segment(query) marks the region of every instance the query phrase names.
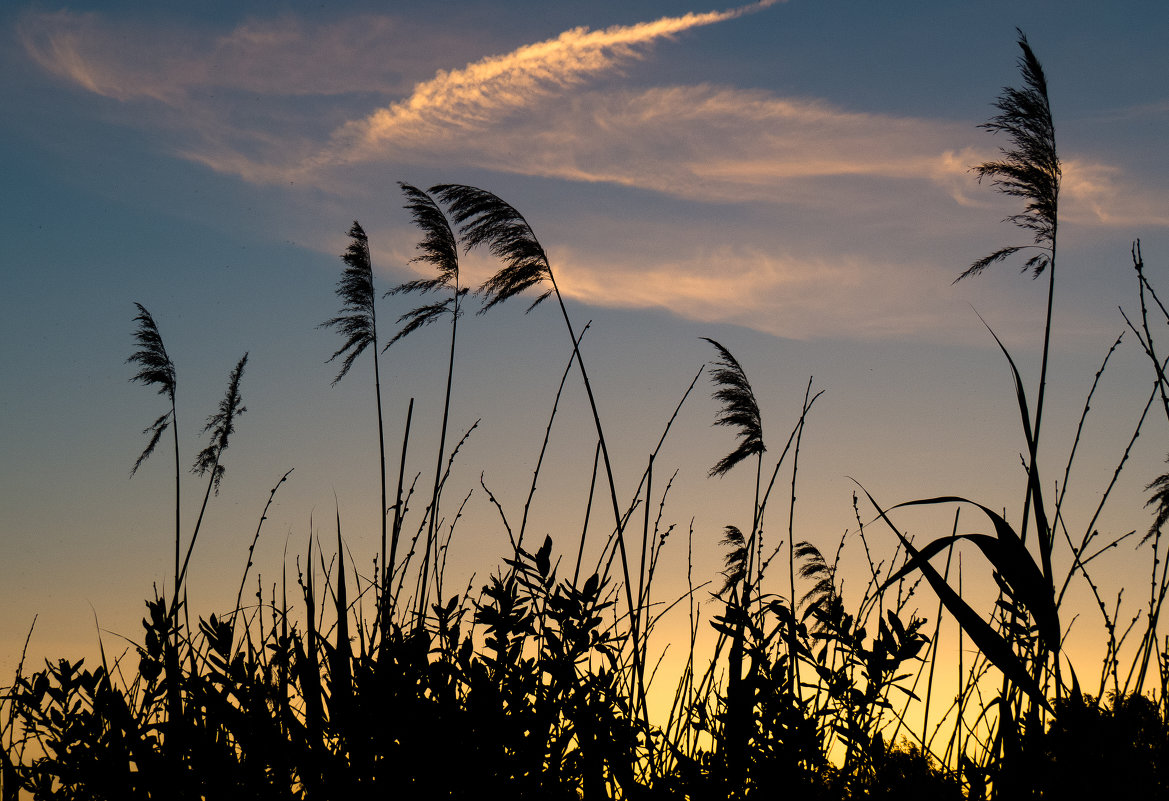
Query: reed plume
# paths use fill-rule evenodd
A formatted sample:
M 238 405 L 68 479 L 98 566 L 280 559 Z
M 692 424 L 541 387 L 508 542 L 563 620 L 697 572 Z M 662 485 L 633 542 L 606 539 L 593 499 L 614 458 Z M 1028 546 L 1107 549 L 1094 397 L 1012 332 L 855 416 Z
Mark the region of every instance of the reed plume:
M 722 543 L 730 548 L 725 560 L 723 593 L 731 589 L 728 609 L 737 604 L 739 608 L 731 633 L 727 698 L 728 707 L 726 729 L 728 768 L 733 772 L 742 772 L 741 758 L 745 752 L 752 701 L 744 688 L 743 671 L 746 621 L 749 616 L 756 567 L 754 558 L 761 519 L 760 495 L 764 447 L 760 412 L 752 387 L 741 365 L 725 347 L 713 339 L 703 337 L 720 354 L 710 374 L 715 390 L 711 396 L 722 404 L 714 424 L 737 428 L 738 446 L 709 469 L 709 477 L 722 476 L 750 455 L 756 457 L 755 487 L 750 534 L 745 537 L 739 527 L 727 525 Z M 737 600 L 733 592 L 739 587 L 741 591 Z M 753 673 L 755 667 L 753 661 L 748 670 Z
M 449 315 L 451 320 L 451 339 L 447 379 L 439 445 L 430 507 L 428 530 L 422 562 L 422 581 L 419 589 L 418 608 L 420 617 L 426 608 L 430 555 L 435 546 L 441 479 L 449 417 L 458 318 L 461 314 L 460 300 L 468 291 L 459 284 L 458 241 L 443 211 L 427 193 L 409 184 L 399 183 L 407 202 L 404 207 L 411 213 L 413 223 L 423 231 L 423 237 L 416 247 L 421 253 L 411 261 L 430 264 L 438 270 L 435 277 L 410 281 L 392 288 L 385 295 L 418 293 L 423 294 L 444 289 L 450 291 L 450 296 L 438 302 L 418 306 L 399 317 L 398 322 L 405 324 L 386 345 L 383 350 L 422 327 Z M 390 556 L 389 575 L 393 573 L 398 533 L 395 526 Z
M 1052 324 L 1058 218 L 1058 201 L 1061 173 L 1045 74 L 1023 32 L 1017 29 L 1021 54 L 1018 64 L 1023 83 L 1023 88 L 1005 87 L 994 105 L 1000 112 L 980 127 L 994 134 L 1006 133 L 1010 144 L 1000 148 L 1001 159 L 984 163 L 973 168 L 980 182 L 988 177 L 994 189 L 1009 196 L 1022 198 L 1025 202 L 1024 211 L 1005 220 L 1033 234 L 1033 244 L 1004 247 L 974 262 L 955 282 L 979 273 L 988 266 L 1025 249 L 1040 250 L 1024 262 L 1023 271 L 1030 270 L 1034 279 L 1046 271 L 1048 275 L 1048 294 L 1038 392 L 1033 416 L 1026 407 L 1021 409 L 1029 453 L 1028 485 L 1020 534 L 1026 541 L 1029 511 L 1034 505 L 1045 572 L 1050 579 L 1050 554 L 1053 534 L 1045 523 L 1036 461 L 1043 413 Z M 1022 385 L 1017 382 L 1017 389 L 1022 399 Z
M 341 313 L 320 324 L 317 328 L 334 328 L 342 335 L 345 343 L 330 356 L 329 363 L 344 355 L 342 365 L 331 385 L 336 386 L 349 371 L 357 358 L 369 347 L 373 353 L 375 394 L 377 412 L 380 477 L 381 565 L 386 565 L 387 521 L 386 461 L 377 344 L 376 311 L 371 259 L 367 236 L 359 222 L 354 221 L 348 233 L 351 241 L 341 258 L 346 266 L 338 282 L 336 293 L 342 302 Z M 389 575 L 380 583 L 382 594 L 387 591 Z
M 133 320 L 138 324 L 134 336 L 138 349 L 125 362 L 138 365 L 139 371 L 129 380 L 149 386 L 156 386 L 158 394 L 166 396 L 172 407 L 142 432 L 151 434 L 151 438 L 132 468 L 131 475 L 135 474 L 143 462 L 152 454 L 160 439 L 175 418 L 176 377 L 174 364 L 167 353 L 156 323 L 150 313 L 139 303 L 135 303 L 139 313 Z
M 974 262 L 956 281 L 979 273 L 988 266 L 1025 249 L 1039 248 L 1041 252 L 1029 258 L 1022 269 L 1037 277 L 1054 263 L 1055 256 L 1061 167 L 1056 148 L 1053 122 L 1044 72 L 1022 31 L 1018 31 L 1018 44 L 1022 52 L 1018 64 L 1023 81 L 1023 88 L 1005 87 L 994 105 L 1001 112 L 979 127 L 994 134 L 1005 133 L 1011 144 L 1000 148 L 1001 159 L 984 163 L 973 168 L 980 181 L 989 178 L 994 189 L 1006 195 L 1023 198 L 1026 202 L 1023 212 L 1010 216 L 1006 220 L 1034 234 L 1034 244 L 1004 247 Z
M 988 266 L 1020 251 L 1035 249 L 1039 252 L 1024 261 L 1023 272 L 1030 270 L 1033 278 L 1047 272 L 1048 288 L 1043 345 L 1038 390 L 1033 414 L 1028 407 L 1021 379 L 1007 349 L 998 343 L 1011 366 L 1028 450 L 1027 472 L 1028 478 L 1019 537 L 1023 544 L 1027 540 L 1029 515 L 1034 509 L 1043 575 L 1048 585 L 1052 583 L 1051 554 L 1054 542 L 1054 531 L 1047 520 L 1037 462 L 1044 406 L 1052 327 L 1058 220 L 1058 199 L 1062 172 L 1055 142 L 1055 132 L 1044 71 L 1022 31 L 1017 29 L 1020 54 L 1018 62 L 1023 88 L 1005 87 L 993 106 L 1000 112 L 980 127 L 994 134 L 1005 133 L 1010 143 L 1000 148 L 1000 160 L 987 162 L 973 168 L 980 182 L 988 177 L 994 190 L 1025 200 L 1024 211 L 1005 220 L 1033 234 L 1033 244 L 1004 247 L 974 262 L 956 281 L 979 273 Z
M 158 388 L 158 393 L 167 397 L 170 403 L 170 410 L 157 418 L 143 433 L 151 435 L 149 442 L 136 461 L 131 471 L 131 477 L 135 474 L 144 461 L 152 454 L 167 428 L 171 429 L 174 441 L 175 479 L 175 582 L 177 586 L 180 568 L 181 512 L 180 496 L 181 473 L 178 441 L 176 399 L 176 374 L 175 367 L 165 348 L 160 332 L 151 314 L 141 303 L 135 303 L 138 313 L 134 320 L 138 325 L 133 335 L 138 349 L 125 362 L 137 365 L 139 371 L 129 380 Z
M 460 227 L 460 234 L 467 250 L 486 245 L 490 253 L 504 262 L 504 267 L 488 279 L 477 291 L 487 299 L 481 313 L 546 281 L 552 286 L 539 294 L 529 307 L 529 311 L 554 293 L 559 294 L 546 253 L 526 220 L 517 210 L 489 191 L 463 185 L 439 185 L 429 190 L 438 195 Z
M 724 558 L 723 586 L 715 595 L 722 596 L 740 584 L 746 576 L 747 566 L 747 548 L 744 536 L 739 528 L 733 525 L 726 525 L 724 535 L 719 544 L 729 548 Z
M 712 397 L 723 405 L 715 421 L 716 425 L 736 427 L 739 443 L 735 449 L 717 462 L 708 472 L 711 477 L 724 475 L 740 462 L 750 456 L 761 456 L 765 451 L 759 407 L 751 386 L 741 365 L 725 347 L 713 339 L 703 337 L 720 353 L 710 377 L 717 388 Z
M 529 289 L 545 283 L 549 285 L 528 307 L 528 312 L 548 297 L 555 296 L 570 338 L 595 424 L 610 494 L 616 540 L 621 559 L 626 599 L 630 617 L 633 643 L 640 642 L 639 611 L 633 599 L 628 556 L 624 533 L 626 520 L 619 504 L 609 451 L 591 383 L 578 344 L 578 337 L 570 319 L 546 253 L 528 222 L 519 211 L 489 191 L 466 185 L 442 184 L 428 190 L 440 199 L 459 228 L 459 233 L 466 249 L 484 246 L 505 265 L 476 290 L 487 300 L 480 314 Z M 648 722 L 644 692 L 644 660 L 634 647 L 634 666 L 640 690 L 639 705 Z
M 248 357 L 246 351 L 230 373 L 227 389 L 216 411 L 207 418 L 201 433 L 210 433 L 209 444 L 197 455 L 191 471 L 198 476 L 208 476 L 208 483 L 197 521 L 176 581 L 171 614 L 177 611 L 180 591 L 212 491 L 217 495 L 221 481 L 226 469 L 222 462 L 223 453 L 228 449 L 231 436 L 234 432 L 236 421 L 246 410 L 242 403 L 240 385 Z
M 240 391 L 240 384 L 248 356 L 246 352 L 237 363 L 230 374 L 227 390 L 216 411 L 207 418 L 201 433 L 210 433 L 210 442 L 197 456 L 191 471 L 200 476 L 210 474 L 210 481 L 217 495 L 225 467 L 222 463 L 222 455 L 229 445 L 229 438 L 234 432 L 237 418 L 246 412 Z
M 335 386 L 348 373 L 357 358 L 371 345 L 376 349 L 376 321 L 372 269 L 367 234 L 355 220 L 348 233 L 351 241 L 342 257 L 346 266 L 338 283 L 336 293 L 343 302 L 340 314 L 320 324 L 317 328 L 336 328 L 345 339 L 344 344 L 329 358 L 330 363 L 344 354 L 341 369 L 331 383 Z

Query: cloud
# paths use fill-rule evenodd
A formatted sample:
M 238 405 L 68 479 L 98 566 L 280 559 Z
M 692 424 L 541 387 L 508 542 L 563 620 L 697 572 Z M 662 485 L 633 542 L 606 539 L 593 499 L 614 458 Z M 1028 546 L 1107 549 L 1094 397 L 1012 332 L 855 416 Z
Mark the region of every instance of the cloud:
M 733 19 L 773 6 L 776 0 L 766 1 L 723 12 L 693 13 L 625 26 L 616 26 L 594 31 L 582 26 L 563 32 L 556 38 L 528 45 L 502 55 L 489 57 L 454 71 L 439 70 L 435 77 L 416 86 L 409 97 L 349 124 L 337 132 L 331 145 L 319 160 L 324 163 L 364 160 L 401 141 L 420 141 L 436 136 L 446 139 L 461 132 L 481 130 L 484 126 L 521 109 L 528 109 L 549 97 L 643 54 L 648 45 L 693 29 Z
M 110 20 L 96 14 L 61 11 L 53 13 L 28 13 L 19 20 L 17 34 L 28 56 L 44 70 L 93 93 L 123 101 L 150 99 L 175 107 L 187 107 L 220 90 L 270 96 L 340 95 L 401 92 L 409 89 L 408 71 L 433 63 L 411 25 L 389 16 L 362 15 L 311 25 L 295 16 L 244 21 L 226 33 Z M 432 47 L 443 44 L 441 35 L 430 31 L 426 37 Z M 387 40 L 398 43 L 393 49 L 384 48 Z
M 1064 161 L 1060 195 L 1061 201 L 1061 220 L 1088 226 L 1131 228 L 1169 225 L 1169 207 L 1163 192 L 1152 190 L 1133 181 L 1118 167 L 1081 158 L 1075 158 Z
M 660 308 L 689 319 L 715 323 L 736 323 L 792 339 L 827 338 L 845 335 L 866 338 L 895 338 L 942 327 L 954 301 L 943 301 L 948 282 L 941 280 L 924 284 L 921 278 L 931 272 L 929 267 L 915 261 L 876 263 L 872 260 L 823 254 L 769 253 L 750 245 L 720 245 L 697 250 L 687 257 L 665 260 L 633 272 L 619 264 L 605 264 L 570 250 L 553 252 L 559 266 L 558 283 L 564 293 L 585 303 L 615 308 Z
M 772 93 L 713 86 L 673 86 L 631 92 L 597 91 L 578 94 L 564 103 L 545 103 L 538 118 L 531 115 L 499 129 L 499 135 L 475 144 L 454 135 L 451 140 L 430 140 L 429 147 L 451 159 L 471 145 L 474 159 L 493 168 L 580 181 L 616 183 L 688 198 L 718 202 L 762 200 L 820 205 L 830 200 L 822 194 L 825 180 L 844 185 L 844 180 L 909 179 L 944 183 L 970 166 L 954 158 L 953 145 L 970 136 L 961 126 L 948 123 L 845 111 L 819 101 L 775 97 Z M 795 192 L 813 182 L 821 183 L 820 192 Z
M 1000 245 L 1001 228 L 977 243 L 1014 205 L 971 178 L 970 166 L 995 156 L 994 144 L 973 123 L 849 110 L 819 99 L 716 84 L 639 86 L 608 80 L 662 42 L 766 8 L 766 2 L 726 11 L 684 15 L 594 30 L 576 27 L 555 37 L 473 60 L 459 69 L 442 69 L 435 59 L 469 51 L 457 32 L 425 31 L 389 17 L 352 17 L 316 26 L 294 17 L 247 21 L 226 32 L 162 30 L 66 12 L 26 16 L 19 32 L 29 55 L 48 72 L 94 93 L 135 105 L 134 122 L 169 127 L 168 146 L 181 157 L 256 184 L 314 188 L 312 217 L 322 218 L 322 204 L 351 205 L 353 198 L 378 194 L 405 170 L 440 169 L 450 176 L 485 171 L 608 186 L 624 192 L 620 208 L 600 222 L 610 243 L 623 223 L 653 231 L 625 232 L 629 248 L 585 242 L 596 228 L 563 223 L 548 230 L 566 295 L 601 306 L 664 307 L 692 319 L 741 323 L 784 336 L 904 336 L 913 331 L 944 329 L 954 310 L 948 284 L 972 260 Z M 1065 160 L 1063 221 L 1090 228 L 1169 225 L 1166 197 L 1120 168 L 1083 154 Z M 683 232 L 673 219 L 653 228 L 644 222 L 653 212 L 629 199 L 637 192 L 694 204 Z M 393 246 L 409 253 L 410 230 L 398 227 Z M 156 118 L 140 112 L 157 106 Z
M 971 182 L 968 167 L 994 154 L 969 123 L 854 112 L 815 99 L 779 97 L 770 92 L 711 85 L 653 87 L 639 90 L 588 85 L 646 54 L 652 45 L 690 31 L 758 12 L 775 3 L 771 0 L 724 11 L 696 13 L 595 30 L 582 27 L 447 71 L 436 67 L 436 53 L 465 52 L 456 33 L 419 29 L 392 17 L 365 15 L 312 24 L 292 16 L 242 22 L 226 33 L 159 28 L 64 11 L 23 16 L 17 30 L 29 56 L 44 69 L 93 93 L 123 101 L 157 101 L 173 113 L 156 116 L 156 124 L 173 130 L 172 152 L 217 171 L 257 183 L 306 185 L 351 195 L 375 164 L 483 169 L 579 182 L 615 184 L 703 202 L 763 202 L 866 214 L 866 207 L 888 213 L 888 202 L 873 203 L 882 194 L 897 200 L 921 192 L 957 206 L 988 206 L 988 194 Z M 1161 192 L 1141 188 L 1120 169 L 1081 156 L 1065 163 L 1065 219 L 1098 226 L 1166 225 Z M 404 96 L 372 112 L 359 112 L 371 96 Z M 432 77 L 412 83 L 408 77 L 429 71 Z

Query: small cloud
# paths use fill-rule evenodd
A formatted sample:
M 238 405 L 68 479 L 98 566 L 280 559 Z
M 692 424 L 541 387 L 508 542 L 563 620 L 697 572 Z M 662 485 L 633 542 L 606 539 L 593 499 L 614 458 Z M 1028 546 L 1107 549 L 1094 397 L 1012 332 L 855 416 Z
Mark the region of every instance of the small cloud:
M 663 260 L 636 271 L 629 270 L 626 262 L 604 264 L 594 256 L 555 250 L 559 286 L 567 296 L 594 305 L 621 308 L 659 308 L 695 321 L 745 325 L 780 337 L 796 339 L 834 338 L 893 339 L 928 330 L 943 331 L 956 301 L 947 295 L 950 281 L 933 266 L 910 260 L 883 263 L 871 259 L 792 253 L 768 253 L 751 246 L 722 246 L 699 249 L 687 259 Z M 924 283 L 923 276 L 934 274 L 936 281 Z
M 1150 190 L 1131 181 L 1121 168 L 1077 158 L 1064 161 L 1061 185 L 1061 217 L 1063 221 L 1081 225 L 1132 228 L 1169 225 L 1169 210 L 1163 192 Z
M 97 14 L 62 11 L 52 13 L 28 13 L 19 20 L 17 34 L 26 52 L 42 69 L 94 93 L 119 100 L 150 99 L 180 108 L 203 102 L 216 92 L 241 92 L 256 96 L 301 97 L 315 95 L 390 94 L 408 90 L 407 67 L 424 69 L 429 61 L 409 25 L 389 16 L 357 15 L 317 25 L 289 15 L 269 20 L 247 20 L 226 33 L 111 20 Z M 400 43 L 387 53 L 386 41 Z

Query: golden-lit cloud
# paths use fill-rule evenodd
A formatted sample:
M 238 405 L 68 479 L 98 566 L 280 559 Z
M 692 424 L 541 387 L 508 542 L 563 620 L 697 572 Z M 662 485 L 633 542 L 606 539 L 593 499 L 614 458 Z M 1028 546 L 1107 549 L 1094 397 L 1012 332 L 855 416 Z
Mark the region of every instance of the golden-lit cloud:
M 623 308 L 660 308 L 696 321 L 745 325 L 780 337 L 802 339 L 839 336 L 842 331 L 865 338 L 899 338 L 925 329 L 937 330 L 951 311 L 952 301 L 943 302 L 947 281 L 922 282 L 929 269 L 919 262 L 882 263 L 850 257 L 842 259 L 825 255 L 765 252 L 753 246 L 717 245 L 635 271 L 563 250 L 552 253 L 559 265 L 558 284 L 566 294 L 593 305 Z
M 565 225 L 554 244 L 563 260 L 562 288 L 569 297 L 604 306 L 662 307 L 697 320 L 736 322 L 788 337 L 839 335 L 894 337 L 944 327 L 953 309 L 933 299 L 984 247 L 960 254 L 944 243 L 971 232 L 971 209 L 983 209 L 982 228 L 1002 217 L 1003 199 L 973 180 L 970 166 L 995 156 L 994 144 L 970 122 L 856 111 L 818 99 L 710 83 L 643 86 L 620 78 L 628 66 L 685 33 L 766 10 L 772 1 L 721 11 L 683 14 L 630 25 L 570 29 L 554 37 L 485 56 L 482 34 L 461 43 L 458 33 L 410 28 L 392 17 L 363 15 L 314 25 L 295 17 L 247 21 L 226 32 L 151 29 L 68 12 L 25 16 L 18 32 L 30 57 L 46 71 L 90 92 L 136 106 L 134 122 L 167 128 L 172 153 L 251 183 L 314 189 L 317 204 L 385 192 L 386 178 L 422 168 L 440 168 L 454 180 L 470 169 L 614 186 L 698 204 L 751 208 L 759 225 L 748 236 L 683 222 L 686 232 L 655 230 L 661 240 L 690 242 L 690 250 L 636 246 L 618 257 Z M 1120 227 L 1169 225 L 1165 193 L 1098 159 L 1079 154 L 1065 161 L 1062 219 L 1075 225 Z M 408 256 L 409 229 L 395 233 L 394 251 Z M 449 53 L 470 53 L 470 63 L 451 69 Z M 322 250 L 336 252 L 334 239 L 322 239 Z
M 664 17 L 654 21 L 597 30 L 580 27 L 563 32 L 558 37 L 522 47 L 503 55 L 489 57 L 455 70 L 441 70 L 431 79 L 417 85 L 409 97 L 345 126 L 335 135 L 333 144 L 322 157 L 323 162 L 361 160 L 375 156 L 403 140 L 409 142 L 426 141 L 435 136 L 445 140 L 463 133 L 476 132 L 518 110 L 532 108 L 545 98 L 560 93 L 637 56 L 655 42 L 700 27 L 740 17 L 775 4 L 776 0 L 768 0 L 723 12 L 691 13 L 676 17 Z

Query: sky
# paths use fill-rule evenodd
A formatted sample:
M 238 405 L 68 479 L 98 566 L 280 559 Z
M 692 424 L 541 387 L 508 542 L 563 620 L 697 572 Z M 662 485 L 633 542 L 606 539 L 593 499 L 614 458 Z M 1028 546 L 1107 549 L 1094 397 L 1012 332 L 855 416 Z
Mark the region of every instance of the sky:
M 953 280 L 978 257 L 1030 238 L 1003 220 L 1021 209 L 971 174 L 1004 143 L 981 128 L 1003 86 L 1018 85 L 1016 27 L 1024 31 L 1046 71 L 1063 171 L 1052 353 L 1040 463 L 1046 487 L 1068 487 L 1063 517 L 1073 538 L 1098 528 L 1101 543 L 1137 531 L 1095 563 L 1094 577 L 1106 599 L 1127 588 L 1120 618 L 1135 616 L 1147 594 L 1151 550 L 1135 545 L 1152 520 L 1144 501 L 1169 449 L 1165 411 L 1154 405 L 1100 517 L 1092 519 L 1153 388 L 1150 363 L 1129 331 L 1102 376 L 1065 482 L 1065 469 L 1095 372 L 1139 305 L 1130 249 L 1138 237 L 1155 287 L 1169 258 L 1168 15 L 1158 2 L 877 3 L 796 1 L 734 6 L 626 0 L 614 2 L 415 3 L 6 3 L 0 13 L 0 147 L 5 191 L 0 309 L 0 677 L 11 676 L 35 615 L 29 658 L 93 655 L 99 639 L 115 653 L 137 640 L 144 602 L 173 572 L 173 455 L 163 448 L 129 476 L 164 399 L 130 380 L 136 301 L 152 312 L 176 367 L 181 460 L 192 462 L 232 367 L 245 351 L 244 405 L 188 574 L 192 612 L 230 611 L 267 494 L 289 468 L 264 522 L 253 568 L 270 591 L 316 536 L 333 553 L 338 513 L 348 553 L 368 576 L 378 545 L 378 473 L 371 356 L 334 387 L 338 334 L 318 326 L 339 311 L 335 288 L 354 219 L 368 232 L 378 292 L 426 274 L 398 183 L 479 185 L 520 209 L 545 248 L 576 328 L 592 321 L 581 347 L 612 448 L 619 493 L 627 504 L 667 420 L 718 340 L 740 360 L 759 400 L 770 461 L 779 456 L 809 387 L 822 392 L 803 432 L 793 505 L 789 462 L 780 474 L 764 533 L 769 548 L 794 536 L 832 553 L 843 535 L 846 593 L 865 584 L 852 499 L 858 481 L 884 505 L 938 495 L 965 495 L 1019 522 L 1024 491 L 1021 427 L 1009 368 L 987 327 L 1011 350 L 1033 403 L 1037 387 L 1047 286 L 1009 260 L 957 285 Z M 449 553 L 446 595 L 483 582 L 507 553 L 507 534 L 488 488 L 513 526 L 520 517 L 570 344 L 556 308 L 517 299 L 459 322 L 451 415 L 452 439 L 472 430 L 454 463 L 443 501 L 450 514 L 465 500 Z M 706 471 L 735 446 L 704 374 L 686 400 L 655 463 L 652 509 L 671 530 L 653 592 L 666 601 L 686 592 L 688 531 L 692 582 L 720 582 L 723 526 L 749 527 L 754 480 L 746 466 L 714 479 Z M 441 417 L 449 334 L 443 325 L 424 328 L 380 355 L 389 461 L 396 462 L 410 398 L 415 400 L 407 473 L 430 485 Z M 571 560 L 584 521 L 595 436 L 580 379 L 570 375 L 552 432 L 528 530 Z M 1099 614 L 1079 578 L 1068 600 L 1086 649 L 1104 642 Z M 952 507 L 899 517 L 915 537 L 949 533 Z M 476 250 L 461 259 L 462 282 L 477 287 L 498 265 Z M 419 300 L 397 296 L 378 300 L 380 333 Z M 183 531 L 193 530 L 203 483 L 184 476 Z M 966 587 L 993 586 L 976 552 L 964 553 Z M 891 557 L 894 535 L 876 525 L 865 529 L 875 552 Z M 986 528 L 967 506 L 962 527 Z

